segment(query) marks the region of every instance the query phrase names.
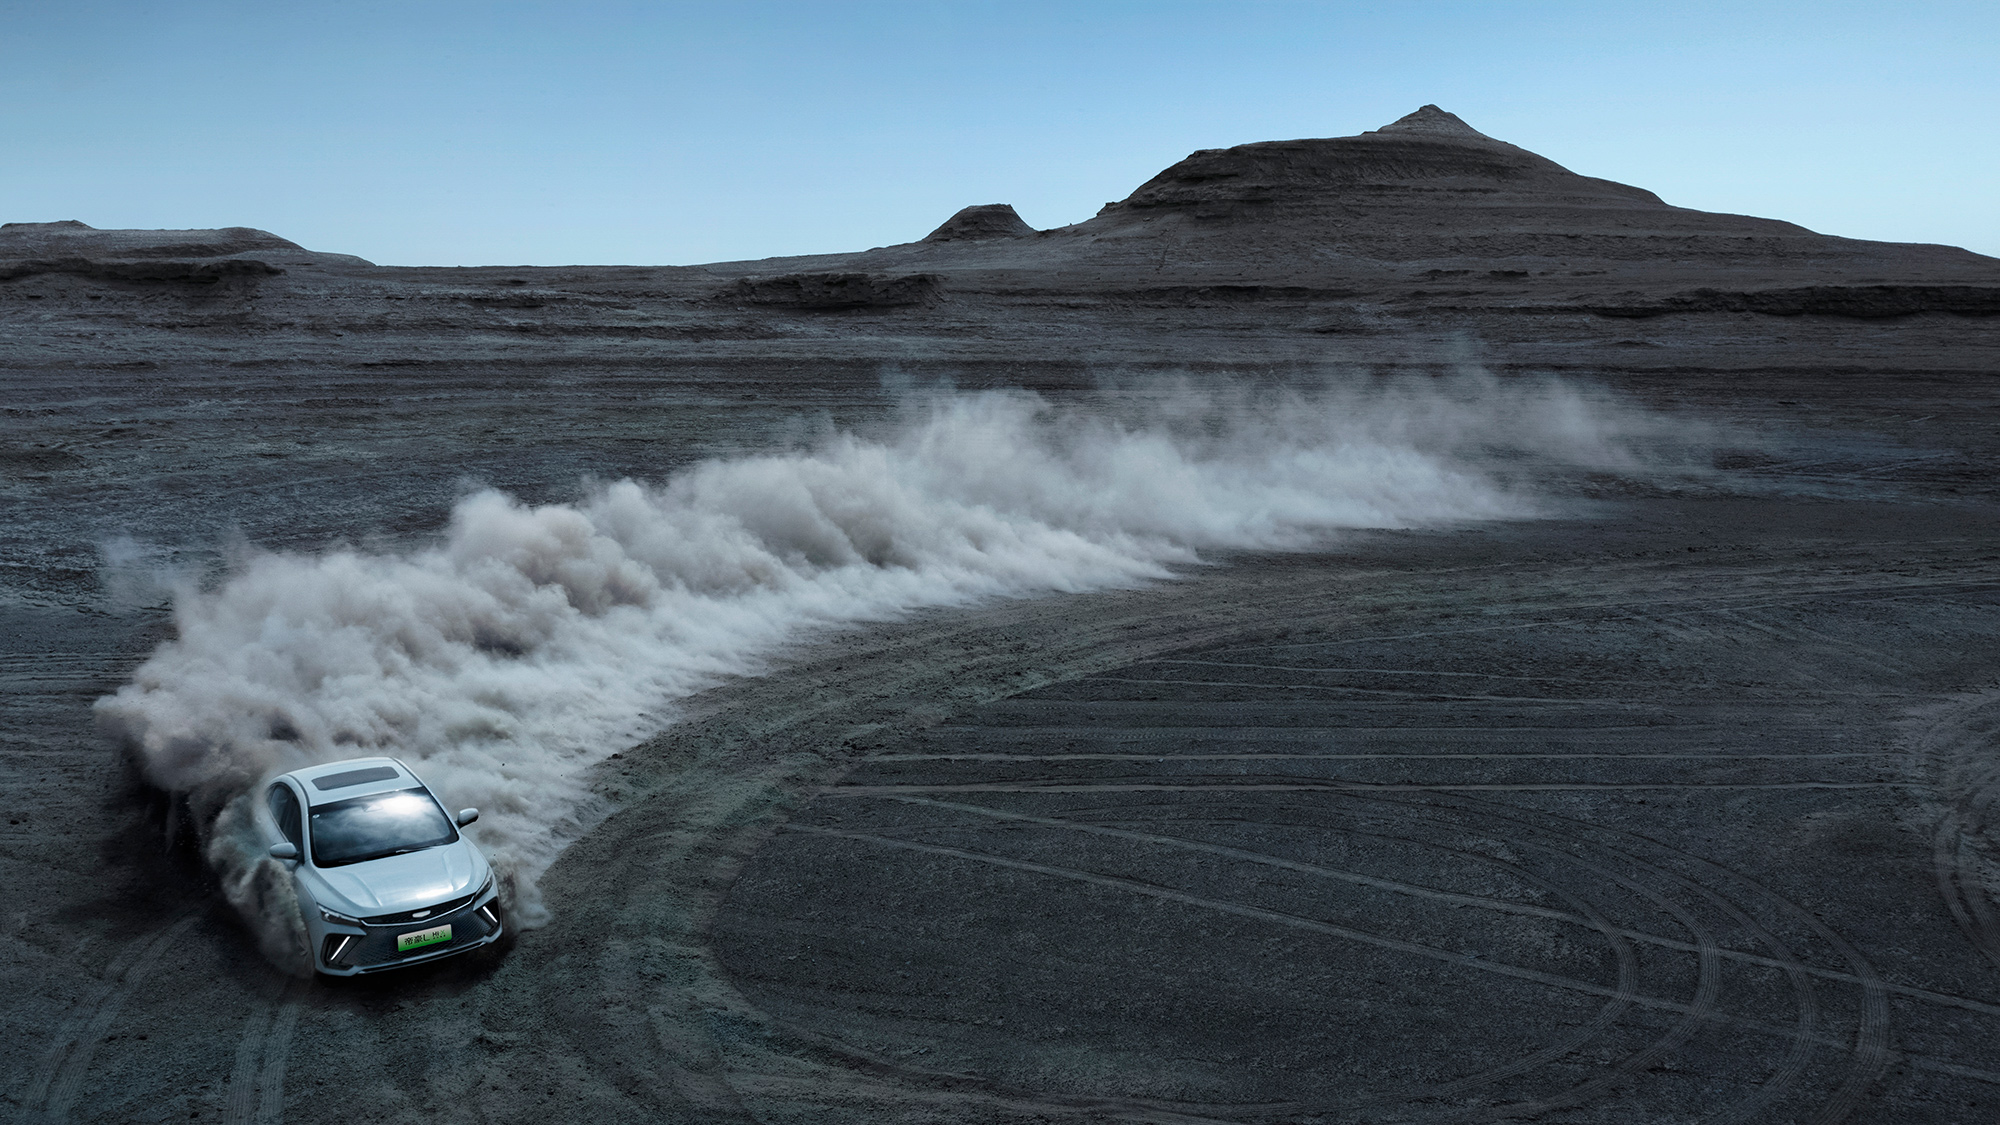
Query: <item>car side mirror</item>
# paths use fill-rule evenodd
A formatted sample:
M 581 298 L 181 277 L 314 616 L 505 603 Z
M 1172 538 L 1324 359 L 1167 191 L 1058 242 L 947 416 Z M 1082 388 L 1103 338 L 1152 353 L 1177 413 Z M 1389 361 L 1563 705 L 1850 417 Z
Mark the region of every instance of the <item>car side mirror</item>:
M 479 816 L 479 810 L 475 808 L 464 808 L 457 813 L 456 820 L 457 825 L 461 827 L 469 825 L 477 820 Z
M 301 855 L 296 844 L 287 841 L 272 845 L 269 849 L 269 855 L 273 858 L 283 860 L 296 860 Z

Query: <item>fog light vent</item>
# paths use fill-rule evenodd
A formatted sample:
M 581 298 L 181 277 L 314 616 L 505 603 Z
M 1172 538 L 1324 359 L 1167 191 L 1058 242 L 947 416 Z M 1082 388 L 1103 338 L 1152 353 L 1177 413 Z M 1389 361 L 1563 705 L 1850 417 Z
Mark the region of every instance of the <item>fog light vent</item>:
M 342 958 L 356 939 L 354 935 L 328 934 L 324 940 L 322 950 L 322 960 L 329 965 L 343 967 Z

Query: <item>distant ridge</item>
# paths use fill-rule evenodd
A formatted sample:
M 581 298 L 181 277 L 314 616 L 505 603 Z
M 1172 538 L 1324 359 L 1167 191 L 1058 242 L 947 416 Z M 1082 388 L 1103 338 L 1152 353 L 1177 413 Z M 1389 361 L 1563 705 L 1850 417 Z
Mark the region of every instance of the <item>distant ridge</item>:
M 381 368 L 543 383 L 551 370 L 661 372 L 724 388 L 741 372 L 778 372 L 798 386 L 878 387 L 887 371 L 939 372 L 968 386 L 1077 387 L 1107 372 L 1264 372 L 1329 364 L 1426 370 L 1478 361 L 1498 372 L 1630 372 L 1648 381 L 1875 380 L 1883 374 L 2000 371 L 2000 261 L 1957 248 L 1837 238 L 1782 221 L 1674 207 L 1645 189 L 1579 174 L 1428 104 L 1371 131 L 1344 137 L 1268 141 L 1192 152 L 1086 221 L 1036 231 L 1005 203 L 971 205 L 905 242 L 853 251 L 686 265 L 384 266 L 299 249 L 263 230 L 97 231 L 76 220 L 0 226 L 0 369 L 201 372 L 266 366 L 342 379 Z
M 244 227 L 172 230 L 99 230 L 76 219 L 53 222 L 10 222 L 0 226 L 0 258 L 75 256 L 97 259 L 186 258 L 210 258 L 273 250 L 302 251 L 304 247 L 267 231 Z
M 1344 137 L 1266 141 L 1192 152 L 1084 222 L 1036 231 L 1007 203 L 966 206 L 917 241 L 865 250 L 701 265 L 700 299 L 776 309 L 931 309 L 959 294 L 1017 287 L 1155 294 L 1160 299 L 1238 301 L 1408 292 L 1427 303 L 1587 309 L 1595 315 L 1632 316 L 1733 309 L 1791 315 L 1897 316 L 1932 310 L 1988 316 L 1988 295 L 1959 293 L 1950 286 L 1990 287 L 1998 261 L 1953 247 L 1877 242 L 1820 234 L 1785 221 L 1675 207 L 1644 188 L 1580 174 L 1529 150 L 1489 136 L 1436 104 L 1426 104 L 1376 129 Z M 0 270 L 17 278 L 55 272 L 102 278 L 251 277 L 254 268 L 221 261 L 256 261 L 278 268 L 344 271 L 370 264 L 351 256 L 317 253 L 254 227 L 177 231 L 96 230 L 77 220 L 0 225 Z
M 208 282 L 223 278 L 255 278 L 283 273 L 282 265 L 369 265 L 365 260 L 350 255 L 316 253 L 271 232 L 249 227 L 198 229 L 98 229 L 76 219 L 47 222 L 11 222 L 0 224 L 0 272 L 11 278 L 53 272 L 111 280 Z

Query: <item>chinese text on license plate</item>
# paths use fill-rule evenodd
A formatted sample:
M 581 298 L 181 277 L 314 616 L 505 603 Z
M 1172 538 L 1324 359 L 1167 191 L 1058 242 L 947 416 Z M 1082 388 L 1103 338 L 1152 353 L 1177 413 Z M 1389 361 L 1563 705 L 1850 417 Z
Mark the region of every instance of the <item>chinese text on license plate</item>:
M 427 946 L 450 941 L 452 936 L 452 927 L 448 924 L 433 928 L 399 935 L 397 939 L 397 952 L 406 952 Z

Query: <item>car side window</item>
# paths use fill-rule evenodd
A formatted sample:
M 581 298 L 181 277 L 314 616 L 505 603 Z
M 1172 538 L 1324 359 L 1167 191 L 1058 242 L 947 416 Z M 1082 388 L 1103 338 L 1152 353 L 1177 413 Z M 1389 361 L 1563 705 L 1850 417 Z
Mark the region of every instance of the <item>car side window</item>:
M 278 784 L 272 787 L 269 796 L 269 808 L 276 822 L 286 838 L 296 846 L 303 847 L 301 812 L 296 795 L 286 785 Z

